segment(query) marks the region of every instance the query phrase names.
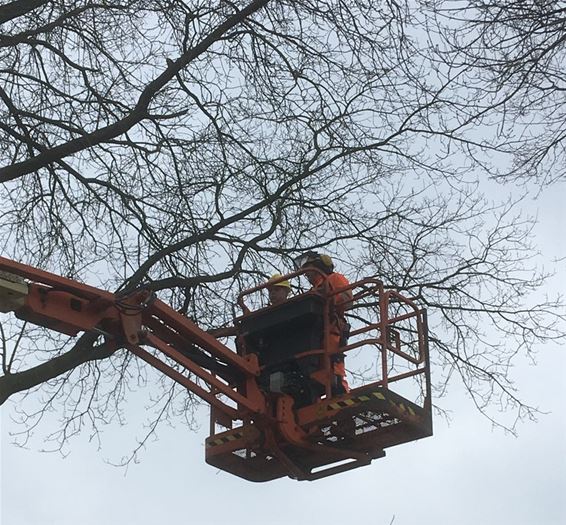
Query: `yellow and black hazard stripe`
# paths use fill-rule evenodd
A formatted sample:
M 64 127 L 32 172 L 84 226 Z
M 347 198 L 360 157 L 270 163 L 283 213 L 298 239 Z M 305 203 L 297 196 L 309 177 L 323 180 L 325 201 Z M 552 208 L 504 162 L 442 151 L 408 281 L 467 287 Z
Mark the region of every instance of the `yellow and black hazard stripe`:
M 391 400 L 390 403 L 397 407 L 403 413 L 408 412 L 411 416 L 415 416 L 415 412 L 411 406 L 407 405 L 406 407 L 404 403 L 393 403 Z
M 235 441 L 244 437 L 244 432 L 235 432 L 228 434 L 213 438 L 206 439 L 206 447 L 212 447 L 217 446 L 229 443 Z
M 380 400 L 385 400 L 386 398 L 382 392 L 377 391 L 366 394 L 338 401 L 331 402 L 327 406 L 327 410 L 336 410 L 342 408 L 354 406 L 371 400 L 372 398 L 376 398 Z
M 386 397 L 382 391 L 375 391 L 369 393 L 338 401 L 332 402 L 326 405 L 328 411 L 337 410 L 342 408 L 351 407 L 376 399 L 382 401 L 386 401 L 391 405 L 397 408 L 401 413 L 409 413 L 412 417 L 416 414 L 412 407 L 401 402 L 397 403 Z

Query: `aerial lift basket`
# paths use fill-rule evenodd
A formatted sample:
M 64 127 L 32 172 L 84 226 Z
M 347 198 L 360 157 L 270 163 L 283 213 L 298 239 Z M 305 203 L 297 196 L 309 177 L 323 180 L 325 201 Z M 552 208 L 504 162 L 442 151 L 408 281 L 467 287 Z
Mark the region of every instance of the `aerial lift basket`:
M 148 286 L 116 294 L 0 257 L 0 312 L 12 312 L 23 320 L 72 336 L 85 332 L 98 334 L 108 353 L 121 349 L 128 350 L 211 405 L 211 431 L 206 443 L 206 462 L 250 481 L 266 481 L 286 476 L 303 480 L 312 480 L 368 464 L 374 459 L 385 456 L 385 448 L 432 435 L 430 373 L 429 368 L 426 312 L 393 290 L 385 290 L 381 281 L 366 279 L 339 290 L 331 290 L 326 283 L 317 290 L 295 296 L 281 305 L 251 310 L 245 302 L 251 294 L 263 291 L 264 285 L 243 292 L 237 300 L 244 314 L 236 317 L 230 333 L 235 336 L 232 346 L 219 340 L 219 335 L 204 331 L 188 318 L 157 299 Z M 333 363 L 345 355 L 347 364 L 354 361 L 351 356 L 369 349 L 378 365 L 379 376 L 347 393 L 339 393 Z M 350 290 L 351 301 L 341 306 L 353 324 L 348 341 L 343 336 L 339 342 L 335 332 L 335 295 Z M 408 395 L 402 385 L 407 383 L 418 386 Z M 280 278 L 297 278 L 304 269 Z

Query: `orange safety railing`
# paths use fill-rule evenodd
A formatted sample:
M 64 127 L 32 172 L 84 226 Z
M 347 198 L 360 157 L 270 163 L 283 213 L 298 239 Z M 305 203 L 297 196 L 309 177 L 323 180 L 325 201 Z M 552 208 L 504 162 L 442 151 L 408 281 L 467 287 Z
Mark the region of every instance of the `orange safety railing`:
M 327 275 L 315 268 L 309 268 L 308 271 L 314 271 L 322 277 L 325 284 L 306 293 L 318 293 L 326 298 L 325 332 L 323 340 L 324 348 L 303 353 L 299 356 L 320 354 L 327 357 L 324 368 L 329 370 L 330 362 L 328 351 L 328 321 L 334 297 L 348 291 L 352 291 L 352 299 L 341 302 L 340 307 L 344 309 L 347 318 L 357 309 L 375 307 L 375 320 L 371 321 L 364 320 L 363 325 L 350 332 L 349 339 L 360 338 L 339 348 L 338 353 L 347 353 L 355 349 L 370 346 L 375 346 L 380 354 L 381 368 L 381 378 L 375 382 L 376 386 L 387 387 L 389 383 L 420 375 L 425 375 L 425 398 L 430 399 L 430 376 L 428 362 L 428 345 L 426 311 L 418 307 L 414 302 L 393 289 L 386 289 L 381 281 L 375 278 L 367 278 L 343 287 L 332 290 L 327 283 Z M 250 295 L 262 291 L 274 283 L 299 277 L 306 273 L 306 269 L 300 269 L 270 282 L 266 282 L 242 292 L 239 296 L 237 302 L 245 315 L 251 312 L 245 300 Z M 391 356 L 397 356 L 416 369 L 390 375 L 389 362 Z M 405 349 L 400 330 L 396 328 L 403 322 L 413 324 L 412 328 L 403 328 L 402 331 L 416 335 L 415 344 L 411 345 L 414 351 L 410 352 Z M 368 304 L 366 300 L 374 298 L 374 302 Z

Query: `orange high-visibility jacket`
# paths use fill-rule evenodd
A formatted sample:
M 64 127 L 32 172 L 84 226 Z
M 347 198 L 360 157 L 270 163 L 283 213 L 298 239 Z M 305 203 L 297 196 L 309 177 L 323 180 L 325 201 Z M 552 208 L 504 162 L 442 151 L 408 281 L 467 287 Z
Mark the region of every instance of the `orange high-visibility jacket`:
M 346 291 L 333 296 L 335 311 L 337 317 L 336 322 L 337 328 L 341 328 L 337 325 L 339 325 L 338 319 L 343 319 L 344 313 L 344 304 L 352 299 L 352 290 L 346 290 Z M 332 291 L 342 288 L 350 284 L 345 276 L 337 272 L 327 275 L 327 281 L 329 286 Z M 323 286 L 324 279 L 318 273 L 315 278 L 315 282 L 313 285 L 313 290 Z
M 344 328 L 346 322 L 344 318 L 344 304 L 352 299 L 352 290 L 347 290 L 334 296 L 333 301 L 335 310 L 331 320 L 333 326 L 331 331 L 329 344 L 338 349 Z M 350 284 L 344 275 L 335 272 L 327 276 L 327 281 L 329 286 L 332 291 L 342 288 Z M 346 376 L 345 366 L 343 358 L 333 363 L 334 374 L 340 377 L 341 382 L 346 392 L 350 391 Z M 312 289 L 317 289 L 323 285 L 324 279 L 318 274 Z

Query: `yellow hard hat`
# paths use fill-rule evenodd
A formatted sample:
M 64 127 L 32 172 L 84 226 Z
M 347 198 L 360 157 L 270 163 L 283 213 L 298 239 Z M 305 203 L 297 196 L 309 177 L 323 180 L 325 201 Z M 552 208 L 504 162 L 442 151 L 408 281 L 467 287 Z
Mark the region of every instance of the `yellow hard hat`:
M 277 281 L 276 280 L 281 278 L 283 276 L 280 274 L 275 274 L 271 276 L 271 277 L 268 281 L 268 285 L 270 285 L 274 287 L 277 286 L 286 288 L 290 290 L 291 288 L 290 284 L 288 280 L 284 280 L 279 282 L 273 283 L 273 281 Z

